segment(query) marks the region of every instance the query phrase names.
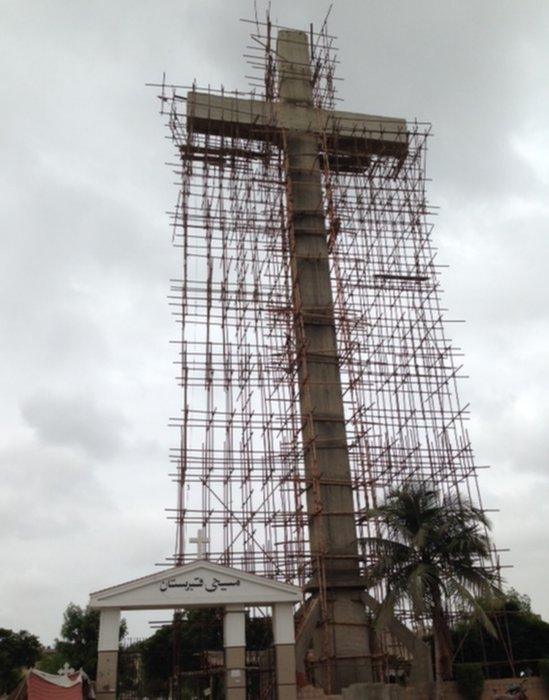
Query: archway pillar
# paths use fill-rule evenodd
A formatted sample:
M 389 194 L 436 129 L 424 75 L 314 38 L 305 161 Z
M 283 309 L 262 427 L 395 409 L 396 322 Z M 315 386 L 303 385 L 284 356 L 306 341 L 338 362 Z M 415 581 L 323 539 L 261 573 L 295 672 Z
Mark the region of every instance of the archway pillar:
M 241 605 L 226 605 L 224 617 L 224 645 L 226 676 L 226 700 L 246 700 L 246 673 L 245 669 L 246 661 L 245 611 Z
M 277 603 L 272 606 L 273 612 L 273 634 L 275 649 L 277 693 L 277 700 L 297 700 L 296 676 L 295 640 L 293 603 Z
M 98 656 L 96 680 L 96 694 L 97 700 L 115 700 L 116 696 L 120 619 L 121 613 L 119 608 L 102 608 L 100 612 L 100 617 L 98 647 Z

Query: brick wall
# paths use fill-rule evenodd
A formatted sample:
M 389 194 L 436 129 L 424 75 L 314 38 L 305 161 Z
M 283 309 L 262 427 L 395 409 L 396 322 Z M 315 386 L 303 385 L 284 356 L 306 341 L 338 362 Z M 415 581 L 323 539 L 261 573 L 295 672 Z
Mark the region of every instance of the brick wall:
M 309 685 L 298 689 L 298 700 L 342 700 L 342 695 L 325 695 L 322 688 L 318 688 L 311 685 Z
M 504 679 L 491 679 L 485 681 L 484 688 L 481 700 L 494 700 L 505 694 L 507 687 L 512 683 L 520 683 L 521 679 L 510 678 Z M 545 690 L 542 682 L 540 678 L 535 677 L 528 678 L 524 686 L 525 691 L 529 700 L 549 700 L 549 695 Z M 445 688 L 443 692 L 443 700 L 461 700 L 455 683 L 444 683 Z
M 504 679 L 493 679 L 485 681 L 482 700 L 496 700 L 505 694 L 507 687 L 512 683 L 519 683 L 521 679 L 511 678 Z M 549 700 L 549 694 L 544 688 L 540 677 L 528 678 L 524 686 L 528 700 Z M 298 700 L 342 700 L 342 695 L 325 695 L 321 689 L 309 685 L 298 690 Z M 456 682 L 443 683 L 441 700 L 463 700 L 458 692 Z M 412 687 L 407 687 L 403 692 L 403 696 L 408 700 L 428 700 L 429 696 L 427 689 L 420 691 Z

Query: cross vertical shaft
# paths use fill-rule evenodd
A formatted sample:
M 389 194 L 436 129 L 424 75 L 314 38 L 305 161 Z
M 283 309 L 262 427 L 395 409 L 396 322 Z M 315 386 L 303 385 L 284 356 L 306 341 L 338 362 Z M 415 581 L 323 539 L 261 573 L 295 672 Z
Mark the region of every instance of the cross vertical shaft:
M 365 584 L 359 580 L 358 554 L 353 497 L 337 345 L 326 230 L 323 208 L 318 134 L 287 128 L 284 132 L 288 200 L 293 297 L 300 391 L 311 552 L 316 565 L 311 587 L 317 596 L 325 586 L 326 595 L 325 616 L 327 648 L 315 640 L 317 652 L 326 658 L 330 679 L 324 678 L 324 684 L 337 691 L 354 682 L 371 680 L 368 626 L 361 594 Z M 313 108 L 313 100 L 309 51 L 307 37 L 304 32 L 285 30 L 279 32 L 277 46 L 280 100 L 286 109 Z
M 283 149 L 287 195 L 289 260 L 291 270 L 293 318 L 296 346 L 310 550 L 313 574 L 307 588 L 317 597 L 310 609 L 322 611 L 322 631 L 313 635 L 318 658 L 322 659 L 324 689 L 337 691 L 354 682 L 369 681 L 372 675 L 368 623 L 363 602 L 364 582 L 360 577 L 355 511 L 355 493 L 352 482 L 345 419 L 323 200 L 321 167 L 353 174 L 369 167 L 372 157 L 378 160 L 393 159 L 395 168 L 401 167 L 409 151 L 406 120 L 327 109 L 314 104 L 308 40 L 304 31 L 282 30 L 278 34 L 276 52 L 280 100 L 266 100 L 191 90 L 186 97 L 186 127 L 191 139 L 185 143 L 184 162 L 201 161 L 206 182 L 209 166 L 220 167 L 220 182 L 231 161 L 253 155 L 240 142 L 265 141 Z M 249 188 L 251 198 L 258 196 L 261 188 Z M 206 136 L 194 146 L 192 140 L 198 133 Z M 304 648 L 309 641 L 304 633 L 299 645 Z M 310 618 L 308 630 L 314 625 L 314 618 Z M 211 211 L 209 201 L 204 211 Z M 207 215 L 206 227 L 212 225 Z

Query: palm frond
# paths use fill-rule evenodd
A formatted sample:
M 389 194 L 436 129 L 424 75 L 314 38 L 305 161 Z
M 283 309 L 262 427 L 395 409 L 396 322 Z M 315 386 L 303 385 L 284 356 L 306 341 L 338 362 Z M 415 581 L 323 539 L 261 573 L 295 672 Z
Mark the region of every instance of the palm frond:
M 488 630 L 491 624 L 479 605 L 474 603 L 475 597 L 494 591 L 495 574 L 485 563 L 490 556 L 489 522 L 484 513 L 458 493 L 443 495 L 427 482 L 409 482 L 402 487 L 389 493 L 384 504 L 364 511 L 363 518 L 375 518 L 381 529 L 380 537 L 366 537 L 362 540 L 371 563 L 365 572 L 372 584 L 383 582 L 388 593 L 383 604 L 383 615 L 401 599 L 408 599 L 417 617 L 430 613 L 445 600 L 458 599 L 477 611 Z
M 455 594 L 458 594 L 460 598 L 468 603 L 471 607 L 474 615 L 492 636 L 497 639 L 498 635 L 496 629 L 479 602 L 478 598 L 472 595 L 466 587 L 462 585 L 457 579 L 451 579 L 450 583 L 453 589 Z
M 369 545 L 372 550 L 376 550 L 379 552 L 387 552 L 404 554 L 409 555 L 413 550 L 409 545 L 395 540 L 382 537 L 364 537 L 359 540 L 362 544 Z

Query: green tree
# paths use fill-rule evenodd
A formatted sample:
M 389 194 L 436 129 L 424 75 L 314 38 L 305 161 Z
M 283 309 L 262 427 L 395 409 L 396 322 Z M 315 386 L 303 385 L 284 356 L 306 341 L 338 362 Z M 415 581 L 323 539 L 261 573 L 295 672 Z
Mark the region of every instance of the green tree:
M 63 667 L 66 659 L 62 653 L 55 650 L 49 650 L 45 652 L 36 665 L 38 669 L 44 672 L 52 674 L 57 674 L 58 670 Z
M 477 620 L 465 620 L 454 626 L 452 635 L 458 658 L 465 662 L 486 662 L 503 666 L 508 663 L 510 655 L 515 661 L 540 659 L 549 657 L 549 623 L 542 620 L 541 616 L 533 612 L 528 596 L 521 594 L 511 588 L 496 600 L 481 600 L 481 604 L 492 624 L 500 632 L 497 638 L 485 634 L 483 627 Z
M 483 512 L 458 495 L 444 495 L 424 482 L 415 482 L 390 492 L 384 504 L 365 512 L 364 518 L 378 520 L 381 535 L 364 539 L 368 556 L 375 562 L 368 568 L 367 575 L 372 585 L 383 582 L 387 592 L 380 609 L 377 620 L 378 629 L 385 625 L 399 603 L 408 601 L 417 620 L 427 617 L 431 620 L 435 650 L 437 678 L 449 680 L 452 676 L 453 650 L 451 633 L 446 612 L 446 604 L 451 601 L 456 605 L 465 606 L 474 611 L 491 633 L 495 634 L 494 627 L 476 600 L 480 596 L 490 596 L 495 592 L 495 577 L 492 569 L 484 564 L 489 555 L 488 521 Z
M 99 630 L 99 611 L 88 608 L 83 608 L 71 602 L 64 612 L 61 630 L 61 639 L 57 639 L 55 643 L 55 650 L 61 654 L 66 662 L 76 669 L 82 668 L 93 678 L 95 677 L 97 661 L 97 649 Z M 123 618 L 120 627 L 120 640 L 127 634 L 127 625 Z
M 22 676 L 22 669 L 32 667 L 41 656 L 42 648 L 38 638 L 23 629 L 17 632 L 8 629 L 0 628 L 0 695 L 11 691 L 17 684 Z
M 164 626 L 149 638 L 141 643 L 142 667 L 148 694 L 161 694 L 167 690 L 174 668 L 174 641 L 179 649 L 178 659 L 180 671 L 195 671 L 201 669 L 202 655 L 205 651 L 223 650 L 222 628 L 223 610 L 213 608 L 211 609 L 196 609 L 177 614 L 175 625 Z
M 466 700 L 478 700 L 482 697 L 484 682 L 484 675 L 481 663 L 465 663 L 463 664 L 457 664 L 455 670 L 457 685 L 460 695 Z
M 174 669 L 174 635 L 178 636 L 176 648 L 179 648 L 179 667 L 181 671 L 198 671 L 203 667 L 204 653 L 208 651 L 223 651 L 223 609 L 195 609 L 179 614 L 176 624 L 163 627 L 155 632 L 151 637 L 139 643 L 146 691 L 149 695 L 167 693 L 170 678 Z M 247 648 L 252 651 L 267 648 L 272 644 L 272 632 L 270 618 L 246 616 L 246 632 Z

